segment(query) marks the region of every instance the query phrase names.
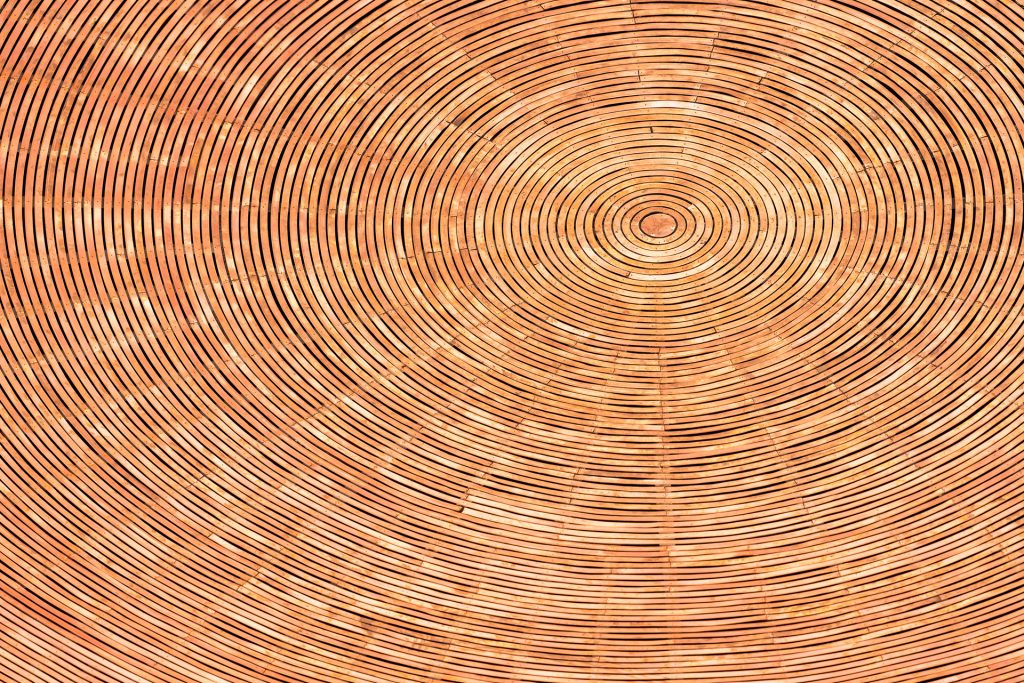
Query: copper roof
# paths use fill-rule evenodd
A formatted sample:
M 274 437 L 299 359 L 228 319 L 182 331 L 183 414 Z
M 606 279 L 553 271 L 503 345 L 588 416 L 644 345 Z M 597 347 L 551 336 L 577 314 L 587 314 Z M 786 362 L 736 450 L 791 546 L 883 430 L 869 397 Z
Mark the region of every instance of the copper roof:
M 1024 8 L 1018 0 L 710 0 L 706 2 L 494 0 L 6 0 L 0 13 L 0 681 L 69 682 L 774 683 L 984 683 L 1024 681 L 1024 166 Z

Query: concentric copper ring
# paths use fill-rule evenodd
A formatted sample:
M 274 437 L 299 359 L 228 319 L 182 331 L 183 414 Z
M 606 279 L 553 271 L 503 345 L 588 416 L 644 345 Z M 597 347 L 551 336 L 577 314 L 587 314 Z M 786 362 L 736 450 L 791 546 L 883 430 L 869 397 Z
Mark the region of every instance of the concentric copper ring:
M 675 233 L 678 227 L 676 219 L 671 214 L 659 211 L 655 211 L 641 218 L 639 229 L 649 238 L 656 239 L 669 237 Z
M 1017 0 L 548 1 L 288 0 L 11 0 L 0 7 L 0 384 L 0 679 L 16 681 L 273 681 L 849 683 L 1006 683 L 1024 681 L 1024 227 L 1024 9 Z

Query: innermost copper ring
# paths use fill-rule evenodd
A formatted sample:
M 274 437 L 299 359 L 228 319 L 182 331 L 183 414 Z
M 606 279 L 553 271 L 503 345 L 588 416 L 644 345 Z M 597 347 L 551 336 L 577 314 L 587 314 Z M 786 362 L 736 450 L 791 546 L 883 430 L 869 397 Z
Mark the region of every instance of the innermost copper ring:
M 644 217 L 640 223 L 640 230 L 649 237 L 654 238 L 662 238 L 667 237 L 673 234 L 677 227 L 676 220 L 670 215 L 664 213 L 656 212 Z

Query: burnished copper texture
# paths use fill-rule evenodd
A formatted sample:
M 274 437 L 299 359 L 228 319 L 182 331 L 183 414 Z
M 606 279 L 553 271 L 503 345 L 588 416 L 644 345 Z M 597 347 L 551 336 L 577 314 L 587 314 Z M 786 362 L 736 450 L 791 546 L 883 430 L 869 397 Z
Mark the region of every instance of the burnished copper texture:
M 719 0 L 704 2 L 493 0 L 7 0 L 0 4 L 0 504 L 0 682 L 981 683 L 1024 682 L 1024 168 L 1024 7 L 1019 0 Z

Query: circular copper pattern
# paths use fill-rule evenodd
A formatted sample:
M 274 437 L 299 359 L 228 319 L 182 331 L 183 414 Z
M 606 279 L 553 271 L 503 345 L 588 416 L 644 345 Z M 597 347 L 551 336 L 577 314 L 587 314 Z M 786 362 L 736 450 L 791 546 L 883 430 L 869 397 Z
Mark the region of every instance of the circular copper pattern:
M 0 391 L 0 673 L 15 681 L 826 682 L 1024 681 L 1024 360 L 1022 159 L 1024 155 L 1024 12 L 1017 1 L 564 2 L 560 1 L 12 1 L 0 7 L 0 176 L 2 180 Z

